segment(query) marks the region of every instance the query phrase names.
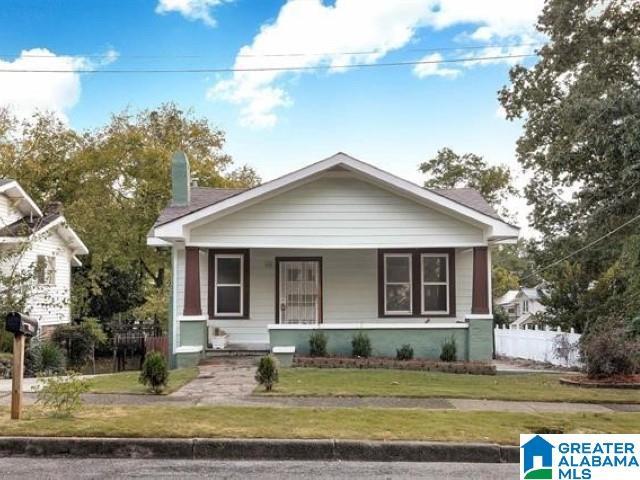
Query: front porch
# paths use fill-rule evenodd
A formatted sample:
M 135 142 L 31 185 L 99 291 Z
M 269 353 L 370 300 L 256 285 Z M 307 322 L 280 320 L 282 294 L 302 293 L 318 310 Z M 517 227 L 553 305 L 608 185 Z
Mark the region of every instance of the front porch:
M 489 253 L 486 247 L 436 248 L 423 249 L 393 248 L 339 249 L 263 248 L 213 249 L 188 247 L 174 250 L 174 265 L 177 281 L 174 287 L 174 311 L 183 313 L 173 323 L 172 341 L 180 366 L 196 362 L 208 352 L 214 353 L 211 336 L 216 332 L 227 334 L 226 351 L 266 351 L 275 346 L 295 346 L 298 353 L 308 351 L 308 338 L 312 331 L 320 328 L 328 335 L 330 354 L 350 355 L 350 339 L 355 332 L 364 330 L 371 337 L 375 356 L 395 356 L 395 349 L 407 342 L 413 345 L 417 356 L 428 358 L 438 357 L 443 339 L 454 337 L 458 343 L 459 359 L 489 359 L 492 355 L 490 303 Z M 487 324 L 487 335 L 477 335 L 477 323 Z M 470 347 L 470 330 L 475 332 L 473 343 L 477 347 Z

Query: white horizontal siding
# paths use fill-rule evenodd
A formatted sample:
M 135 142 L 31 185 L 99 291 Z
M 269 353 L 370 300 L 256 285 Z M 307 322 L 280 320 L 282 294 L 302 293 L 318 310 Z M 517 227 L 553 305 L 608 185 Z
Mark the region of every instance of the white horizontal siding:
M 34 241 L 29 246 L 28 250 L 20 256 L 9 254 L 3 255 L 5 262 L 1 267 L 5 273 L 17 262 L 17 268 L 26 273 L 34 274 L 38 255 L 55 256 L 56 271 L 54 285 L 37 285 L 34 277 L 28 290 L 29 297 L 24 311 L 39 320 L 42 325 L 50 325 L 70 322 L 71 254 L 64 241 L 55 231 L 50 231 Z M 8 249 L 13 247 L 6 246 L 3 248 Z
M 303 245 L 314 246 L 365 248 L 372 245 L 437 247 L 482 244 L 484 240 L 481 229 L 429 208 L 363 181 L 347 177 L 325 177 L 192 229 L 189 237 L 192 244 L 250 246 L 257 245 L 290 247 Z
M 275 322 L 276 314 L 275 285 L 276 280 L 275 263 L 276 257 L 310 256 L 323 258 L 323 318 L 325 323 L 388 323 L 396 321 L 400 323 L 423 323 L 426 319 L 419 317 L 378 318 L 377 263 L 377 249 L 327 250 L 298 249 L 252 249 L 250 255 L 250 318 L 244 319 L 212 320 L 210 324 L 224 329 L 230 336 L 230 342 L 244 344 L 268 344 L 267 325 Z M 472 283 L 472 249 L 456 250 L 456 320 L 462 320 L 471 311 Z M 184 250 L 178 250 L 177 294 L 176 305 L 180 316 L 184 299 Z M 206 249 L 201 255 L 201 288 L 203 312 L 206 312 L 207 279 L 206 270 Z M 451 322 L 453 318 L 432 318 L 431 323 Z

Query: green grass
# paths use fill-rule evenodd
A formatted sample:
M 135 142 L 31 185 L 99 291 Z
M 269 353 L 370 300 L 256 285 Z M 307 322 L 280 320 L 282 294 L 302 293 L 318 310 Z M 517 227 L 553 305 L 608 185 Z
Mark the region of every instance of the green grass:
M 490 376 L 376 369 L 330 369 L 290 368 L 280 370 L 280 382 L 275 385 L 272 393 L 266 394 L 262 388 L 257 388 L 255 393 L 261 395 L 326 396 L 380 396 L 454 398 L 529 401 L 575 402 L 598 403 L 640 403 L 640 393 L 635 390 L 581 388 L 559 384 L 559 374 L 539 374 L 505 375 Z
M 154 405 L 150 406 L 87 406 L 72 418 L 67 419 L 51 418 L 35 407 L 27 407 L 23 421 L 10 421 L 7 407 L 0 408 L 0 435 L 11 436 L 171 437 L 284 438 L 327 438 L 350 439 L 461 441 L 468 442 L 496 442 L 502 444 L 519 444 L 519 433 L 533 433 L 543 428 L 559 430 L 568 433 L 635 433 L 640 431 L 640 413 L 585 414 L 536 414 L 489 412 L 434 411 L 416 409 L 326 408 L 233 407 L 213 406 L 193 407 Z
M 10 360 L 13 358 L 13 354 L 11 353 L 0 352 L 0 360 L 4 361 L 5 360 Z
M 136 394 L 148 394 L 149 392 L 146 387 L 139 383 L 138 380 L 140 373 L 139 371 L 128 371 L 119 373 L 97 376 L 88 380 L 89 384 L 89 391 L 92 393 L 113 393 Z M 198 376 L 198 371 L 197 367 L 178 369 L 170 371 L 168 386 L 163 393 L 168 394 L 174 392 Z

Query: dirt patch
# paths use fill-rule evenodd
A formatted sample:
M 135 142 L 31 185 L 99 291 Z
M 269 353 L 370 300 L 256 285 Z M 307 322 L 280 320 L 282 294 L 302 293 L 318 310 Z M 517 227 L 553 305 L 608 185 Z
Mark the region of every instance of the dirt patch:
M 608 388 L 631 389 L 640 389 L 640 375 L 618 376 L 596 379 L 589 378 L 585 375 L 572 375 L 574 376 L 560 378 L 560 383 L 568 385 L 590 388 Z

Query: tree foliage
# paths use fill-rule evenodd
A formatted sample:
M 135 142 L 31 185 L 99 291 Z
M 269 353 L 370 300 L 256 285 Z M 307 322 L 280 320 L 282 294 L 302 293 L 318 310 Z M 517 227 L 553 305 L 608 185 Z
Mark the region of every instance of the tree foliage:
M 164 104 L 158 108 L 134 113 L 126 111 L 113 115 L 106 125 L 93 130 L 76 131 L 51 114 L 37 113 L 28 121 L 20 122 L 4 110 L 0 110 L 0 177 L 17 178 L 25 189 L 39 205 L 54 200 L 63 202 L 65 216 L 92 252 L 84 262 L 86 267 L 79 273 L 73 301 L 83 315 L 107 315 L 140 305 L 139 295 L 149 281 L 160 290 L 163 285 L 168 264 L 168 252 L 147 248 L 146 237 L 158 214 L 170 200 L 170 156 L 177 148 L 185 151 L 190 160 L 192 176 L 203 186 L 233 187 L 255 185 L 259 180 L 252 168 L 244 167 L 231 171 L 232 159 L 222 151 L 225 134 L 205 119 L 183 111 L 173 104 Z M 114 303 L 114 299 L 122 296 L 123 289 L 129 290 L 125 299 Z
M 531 67 L 515 66 L 510 73 L 511 83 L 499 92 L 500 99 L 509 119 L 523 119 L 524 129 L 517 145 L 518 161 L 533 175 L 524 192 L 528 201 L 533 206 L 532 225 L 543 234 L 534 246 L 534 259 L 539 266 L 545 266 L 569 254 L 575 254 L 569 259 L 545 270 L 543 276 L 549 285 L 550 295 L 545 300 L 548 310 L 566 327 L 581 328 L 602 313 L 593 303 L 591 289 L 600 282 L 607 282 L 605 277 L 611 266 L 618 262 L 627 238 L 638 230 L 638 221 L 582 251 L 578 250 L 640 214 L 640 35 L 640 3 L 632 0 L 548 0 L 537 24 L 538 30 L 548 38 L 548 43 L 539 50 L 539 62 Z
M 429 177 L 423 184 L 428 188 L 459 188 L 464 187 L 476 189 L 495 208 L 501 210 L 501 213 L 506 214 L 507 210 L 503 202 L 511 195 L 517 195 L 517 191 L 512 184 L 513 180 L 511 172 L 508 167 L 501 165 L 489 166 L 482 157 L 473 153 L 458 154 L 449 148 L 443 148 L 437 152 L 436 156 L 419 165 L 420 171 Z

